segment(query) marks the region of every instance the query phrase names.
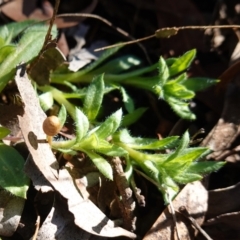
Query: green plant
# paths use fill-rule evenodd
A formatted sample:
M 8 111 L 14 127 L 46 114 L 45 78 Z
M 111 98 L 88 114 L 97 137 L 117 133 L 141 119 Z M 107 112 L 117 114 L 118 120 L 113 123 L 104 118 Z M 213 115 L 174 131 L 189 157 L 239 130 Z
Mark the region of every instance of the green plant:
M 63 84 L 68 83 L 90 83 L 93 77 L 104 72 L 105 72 L 104 80 L 106 84 L 119 89 L 122 94 L 126 109 L 130 114 L 134 109 L 133 102 L 124 87 L 125 85 L 145 89 L 152 92 L 157 95 L 158 98 L 165 100 L 180 117 L 191 120 L 195 119 L 195 115 L 190 110 L 188 106 L 191 99 L 195 97 L 195 92 L 202 90 L 218 82 L 218 80 L 206 78 L 188 78 L 186 71 L 190 66 L 196 55 L 196 50 L 194 49 L 187 52 L 178 58 L 171 58 L 166 60 L 160 57 L 159 62 L 148 67 L 138 69 L 130 72 L 128 68 L 132 67 L 132 63 L 140 63 L 136 58 L 127 56 L 122 57 L 114 60 L 114 64 L 110 61 L 102 66 L 98 66 L 120 48 L 114 48 L 116 49 L 111 49 L 105 52 L 102 57 L 92 64 L 84 69 L 74 73 L 66 71 L 62 72 L 58 71 L 52 73 L 50 82 Z M 157 76 L 155 72 L 158 67 L 159 74 Z M 120 66 L 126 66 L 124 68 Z M 75 94 L 79 92 L 77 90 Z
M 137 171 L 157 186 L 163 194 L 166 204 L 179 192 L 178 184 L 184 184 L 201 179 L 203 174 L 219 169 L 225 163 L 201 161 L 209 152 L 208 148 L 199 147 L 189 148 L 189 136 L 187 132 L 180 139 L 176 136 L 166 138 L 162 140 L 132 137 L 126 127 L 139 119 L 146 109 L 144 108 L 135 109 L 133 101 L 125 89 L 127 85 L 147 90 L 157 95 L 159 99 L 165 100 L 180 117 L 187 119 L 195 119 L 195 115 L 190 110 L 188 106 L 189 102 L 195 95 L 195 91 L 201 90 L 217 82 L 218 80 L 202 78 L 188 78 L 186 71 L 190 66 L 196 54 L 195 50 L 188 51 L 182 56 L 165 60 L 161 57 L 157 63 L 147 67 L 135 69 L 142 63 L 139 59 L 131 55 L 120 57 L 107 62 L 105 61 L 121 48 L 115 48 L 105 52 L 99 59 L 82 70 L 74 73 L 61 66 L 50 74 L 51 83 L 43 86 L 36 85 L 37 89 L 43 93 L 38 97 L 44 110 L 49 109 L 55 100 L 61 107 L 59 114 L 60 126 L 64 124 L 68 112 L 75 122 L 76 136 L 73 140 L 53 141 L 50 145 L 56 150 L 73 155 L 79 152 L 85 153 L 93 162 L 102 174 L 109 179 L 113 179 L 112 168 L 108 158 L 117 156 L 125 160 L 126 164 L 125 172 L 129 181 L 133 176 L 133 170 Z M 0 83 L 0 91 L 2 91 L 6 84 L 13 78 L 15 66 L 23 60 L 29 62 L 36 57 L 42 46 L 47 28 L 41 24 L 28 28 L 23 33 L 17 45 L 11 43 L 14 38 L 30 24 L 22 23 L 0 28 Z M 98 117 L 104 94 L 117 88 L 121 93 L 125 108 L 128 113 L 124 117 L 121 108 L 111 115 L 102 123 L 98 122 Z M 65 92 L 54 87 L 55 82 L 66 86 L 71 92 Z M 81 107 L 73 105 L 69 100 L 73 98 L 79 99 L 83 102 Z M 78 83 L 90 84 L 82 89 L 76 88 Z M 54 30 L 53 36 L 57 35 Z M 7 188 L 8 183 L 3 186 Z M 168 153 L 164 152 L 168 148 Z
M 26 194 L 30 180 L 23 172 L 24 160 L 22 156 L 13 147 L 5 145 L 2 141 L 3 138 L 7 136 L 10 132 L 9 130 L 3 127 L 0 127 L 0 161 L 1 165 L 0 170 L 0 186 L 5 189 L 9 191 L 13 194 L 20 197 L 26 198 Z
M 18 64 L 23 61 L 27 63 L 34 59 L 38 54 L 42 47 L 48 27 L 44 24 L 36 23 L 33 25 L 34 21 L 25 21 L 27 22 L 16 23 L 12 23 L 6 26 L 6 25 L 0 27 L 0 93 L 11 79 L 12 80 L 15 74 L 15 69 Z M 20 39 L 17 44 L 13 43 L 15 38 L 21 33 Z M 57 32 L 55 27 L 52 33 L 53 37 L 56 37 Z
M 48 28 L 46 25 L 32 21 L 24 21 L 26 22 L 13 23 L 6 25 L 0 27 L 0 93 L 4 88 L 8 82 L 14 78 L 16 67 L 20 62 L 24 61 L 27 63 L 33 60 L 38 54 L 43 44 Z M 30 181 L 23 170 L 24 164 L 24 159 L 13 147 L 5 145 L 2 140 L 6 136 L 11 132 L 7 129 L 0 126 L 0 161 L 1 165 L 0 170 L 0 186 L 11 192 L 13 194 L 25 198 L 28 187 Z M 52 33 L 53 37 L 56 37 L 57 32 L 55 27 Z
M 60 116 L 65 111 L 65 106 L 75 122 L 76 130 L 76 138 L 66 141 L 53 141 L 51 147 L 64 153 L 75 154 L 80 151 L 86 154 L 93 162 L 102 174 L 109 179 L 113 179 L 113 175 L 111 166 L 107 159 L 116 156 L 124 158 L 126 162 L 126 173 L 130 181 L 133 169 L 135 169 L 157 186 L 159 190 L 163 193 L 166 204 L 176 195 L 179 189 L 177 183 L 184 184 L 201 179 L 203 173 L 207 173 L 218 170 L 225 163 L 221 162 L 209 162 L 200 160 L 209 153 L 208 149 L 203 147 L 189 148 L 189 134 L 186 132 L 180 139 L 176 136 L 166 138 L 161 140 L 142 138 L 135 138 L 131 136 L 126 128 L 121 128 L 122 114 L 122 110 L 120 109 L 107 118 L 103 123 L 97 123 L 96 119 L 101 105 L 105 87 L 104 84 L 104 75 L 98 75 L 92 82 L 86 90 L 82 110 L 72 105 L 62 96 L 60 92 L 49 86 L 43 88 L 51 91 L 54 97 L 62 106 L 60 112 Z M 152 153 L 158 151 L 167 149 L 172 151 L 169 153 Z

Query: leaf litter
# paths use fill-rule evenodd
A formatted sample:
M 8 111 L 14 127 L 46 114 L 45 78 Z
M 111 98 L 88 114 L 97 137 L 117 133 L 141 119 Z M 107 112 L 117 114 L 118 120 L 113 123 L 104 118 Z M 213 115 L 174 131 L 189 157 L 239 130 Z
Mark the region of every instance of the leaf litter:
M 225 202 L 224 200 L 220 205 L 217 201 L 215 204 L 215 206 L 219 209 L 219 205 L 224 206 L 229 203 L 229 205 L 236 203 L 236 198 L 234 202 L 234 198 L 228 199 L 228 193 L 227 192 Z M 224 213 L 216 213 L 222 220 L 223 218 L 223 217 L 227 216 L 227 212 L 230 210 L 223 208 L 226 210 L 222 212 Z M 176 41 L 174 40 L 172 41 L 175 47 L 176 43 L 177 42 L 181 44 L 180 48 L 180 51 L 184 51 L 182 49 L 182 42 L 184 41 Z M 40 182 L 42 181 L 43 182 L 41 186 L 50 184 L 47 182 L 49 181 L 44 181 L 44 176 L 43 176 Z M 41 173 L 37 168 L 37 172 L 35 169 L 36 176 L 40 176 L 39 179 L 41 178 Z M 212 140 L 213 143 L 215 138 L 221 141 L 222 138 L 218 138 L 220 137 L 216 134 Z M 214 213 L 209 219 L 210 222 L 214 223 Z M 236 212 L 232 212 L 229 216 L 231 215 L 238 214 L 238 211 L 237 213 L 238 208 L 236 206 Z M 238 193 L 238 191 L 239 193 L 238 188 L 234 188 L 233 192 Z M 216 130 L 216 133 L 221 133 L 222 128 L 219 128 L 217 132 Z M 189 49 L 188 43 L 183 45 L 188 49 Z M 236 126 L 228 125 L 232 128 L 237 126 L 237 123 Z M 166 47 L 166 49 L 170 49 L 172 47 Z M 211 206 L 213 206 L 214 204 L 209 207 L 210 211 L 211 210 Z M 234 161 L 236 161 L 239 159 L 235 158 Z M 168 2 L 172 3 L 175 1 L 170 1 Z M 186 5 L 186 3 L 185 3 L 181 6 Z M 226 189 L 222 189 L 222 191 L 226 190 L 227 191 Z M 48 215 L 51 216 L 52 212 Z M 155 231 L 157 230 L 153 229 L 151 230 Z M 33 168 L 36 169 L 35 165 Z M 210 191 L 210 196 L 211 196 L 211 192 Z M 186 1 L 187 3 L 190 1 Z M 40 143 L 36 145 L 38 146 Z M 160 13 L 159 16 L 161 16 Z M 177 13 L 176 16 L 178 16 Z M 227 122 L 226 126 L 228 124 Z M 232 135 L 230 134 L 229 134 L 230 136 Z M 235 154 L 236 156 L 238 155 L 236 154 Z M 55 211 L 54 208 L 53 211 Z M 161 18 L 163 17 L 158 17 Z M 165 21 L 160 21 L 163 22 Z M 28 168 L 27 166 L 26 169 Z M 31 170 L 30 167 L 29 169 Z M 232 114 L 231 112 L 230 114 Z M 211 197 L 210 198 L 211 201 Z M 207 217 L 209 217 L 208 215 Z M 190 5 L 191 7 L 191 4 Z M 52 172 L 52 169 L 51 170 Z M 37 180 L 36 181 L 37 183 Z M 54 206 L 55 208 L 55 205 Z

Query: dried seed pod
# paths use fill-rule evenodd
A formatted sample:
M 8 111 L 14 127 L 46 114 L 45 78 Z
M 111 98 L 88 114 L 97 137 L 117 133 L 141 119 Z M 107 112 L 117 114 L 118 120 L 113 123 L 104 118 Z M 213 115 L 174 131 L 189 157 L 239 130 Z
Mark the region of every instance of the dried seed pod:
M 61 129 L 62 126 L 61 125 L 59 118 L 55 116 L 50 116 L 46 118 L 43 123 L 43 130 L 47 136 L 53 136 L 59 133 Z

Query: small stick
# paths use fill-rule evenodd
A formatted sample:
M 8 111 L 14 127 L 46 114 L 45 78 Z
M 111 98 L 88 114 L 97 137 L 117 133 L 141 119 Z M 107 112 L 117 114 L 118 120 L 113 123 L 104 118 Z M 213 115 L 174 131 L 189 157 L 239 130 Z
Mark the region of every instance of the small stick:
M 208 240 L 213 240 L 199 225 L 193 217 L 191 217 L 185 206 L 181 206 L 179 209 L 179 213 L 180 213 L 184 216 L 189 219 L 193 226 Z
M 123 227 L 130 231 L 134 231 L 136 228 L 135 224 L 136 220 L 136 217 L 134 213 L 136 205 L 135 200 L 134 202 L 132 191 L 130 188 L 124 172 L 122 167 L 122 163 L 120 158 L 118 157 L 113 157 L 111 160 L 113 168 L 114 176 L 114 180 L 115 182 L 120 195 L 122 198 L 121 202 L 117 197 L 118 202 L 122 213 L 123 221 Z
M 45 37 L 45 39 L 42 49 L 40 53 L 42 53 L 43 50 L 44 52 L 45 47 L 47 44 L 50 39 L 51 41 L 51 33 L 52 27 L 56 18 L 57 12 L 59 7 L 60 1 L 61 0 L 56 0 L 54 8 L 53 14 L 50 20 L 49 25 L 48 31 Z
M 139 206 L 143 207 L 147 206 L 146 205 L 145 197 L 142 195 L 141 194 L 141 189 L 139 189 L 136 185 L 134 178 L 132 177 L 130 181 L 133 191 L 134 194 L 136 198 L 139 205 Z
M 221 29 L 226 28 L 224 29 L 235 28 L 240 28 L 240 25 L 218 25 L 216 26 L 188 26 L 176 27 L 172 27 L 162 28 L 155 31 L 155 34 L 142 38 L 139 39 L 117 44 L 111 45 L 104 47 L 96 49 L 95 50 L 95 51 L 99 51 L 107 49 L 114 47 L 117 47 L 130 44 L 137 43 L 156 37 L 157 38 L 168 38 L 172 36 L 177 34 L 180 30 L 197 30 L 216 29 Z
M 36 223 L 35 225 L 36 227 L 34 234 L 32 238 L 32 240 L 37 240 L 37 236 L 39 231 L 40 225 L 40 217 L 38 213 Z
M 124 36 L 130 39 L 132 39 L 133 42 L 138 43 L 138 39 L 134 39 L 131 35 L 122 29 L 113 25 L 111 22 L 106 19 L 95 14 L 85 13 L 66 13 L 64 14 L 59 14 L 55 17 L 58 18 L 73 17 L 82 18 L 80 17 L 89 18 L 93 18 L 99 20 L 115 30 Z M 140 48 L 141 48 L 145 55 L 148 62 L 151 63 L 151 61 L 145 48 L 140 42 L 139 44 L 138 44 Z M 121 43 L 120 45 L 117 46 L 121 46 Z
M 42 54 L 45 50 L 46 45 L 47 47 L 48 42 L 52 40 L 51 38 L 52 38 L 51 32 L 54 22 L 56 18 L 56 16 L 60 2 L 60 0 L 56 0 L 53 13 L 52 17 L 50 19 L 49 27 L 46 35 L 45 38 L 42 48 L 39 53 L 35 60 L 32 62 L 28 70 L 29 73 L 31 73 L 32 68 L 37 64 Z
M 178 240 L 181 240 L 179 233 L 178 224 L 177 225 L 177 220 L 175 212 L 171 199 L 169 197 L 169 207 L 170 205 L 171 212 L 175 226 L 176 226 L 176 233 Z

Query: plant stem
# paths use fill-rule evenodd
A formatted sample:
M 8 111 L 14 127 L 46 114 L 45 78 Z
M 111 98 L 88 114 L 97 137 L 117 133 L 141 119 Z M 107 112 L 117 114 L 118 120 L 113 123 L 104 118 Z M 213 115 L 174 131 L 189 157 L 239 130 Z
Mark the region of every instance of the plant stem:
M 74 105 L 71 104 L 64 96 L 62 92 L 51 86 L 47 85 L 43 86 L 38 86 L 38 89 L 44 92 L 51 92 L 52 95 L 55 100 L 61 105 L 63 104 L 75 122 L 75 109 Z
M 148 158 L 147 154 L 142 153 L 133 149 L 129 147 L 126 144 L 119 142 L 118 141 L 117 145 L 123 148 L 128 151 L 130 157 L 135 160 L 138 164 L 142 165 L 145 159 L 146 161 Z
M 51 146 L 53 149 L 68 149 L 72 148 L 75 143 L 76 143 L 76 139 L 71 139 L 73 140 L 61 141 L 52 141 Z
M 79 71 L 74 73 L 58 74 L 54 74 L 54 72 L 51 76 L 51 81 L 54 83 L 60 83 L 64 81 L 66 81 L 74 83 L 87 83 L 91 82 L 94 76 L 95 76 L 98 69 L 97 69 L 87 73 L 83 74 L 82 71 Z M 111 83 L 111 82 L 120 81 L 127 80 L 127 79 L 136 77 L 149 72 L 156 70 L 158 63 L 157 63 L 150 66 L 143 68 L 137 69 L 137 70 L 126 73 L 118 74 L 119 75 L 106 73 L 104 77 L 105 81 Z

